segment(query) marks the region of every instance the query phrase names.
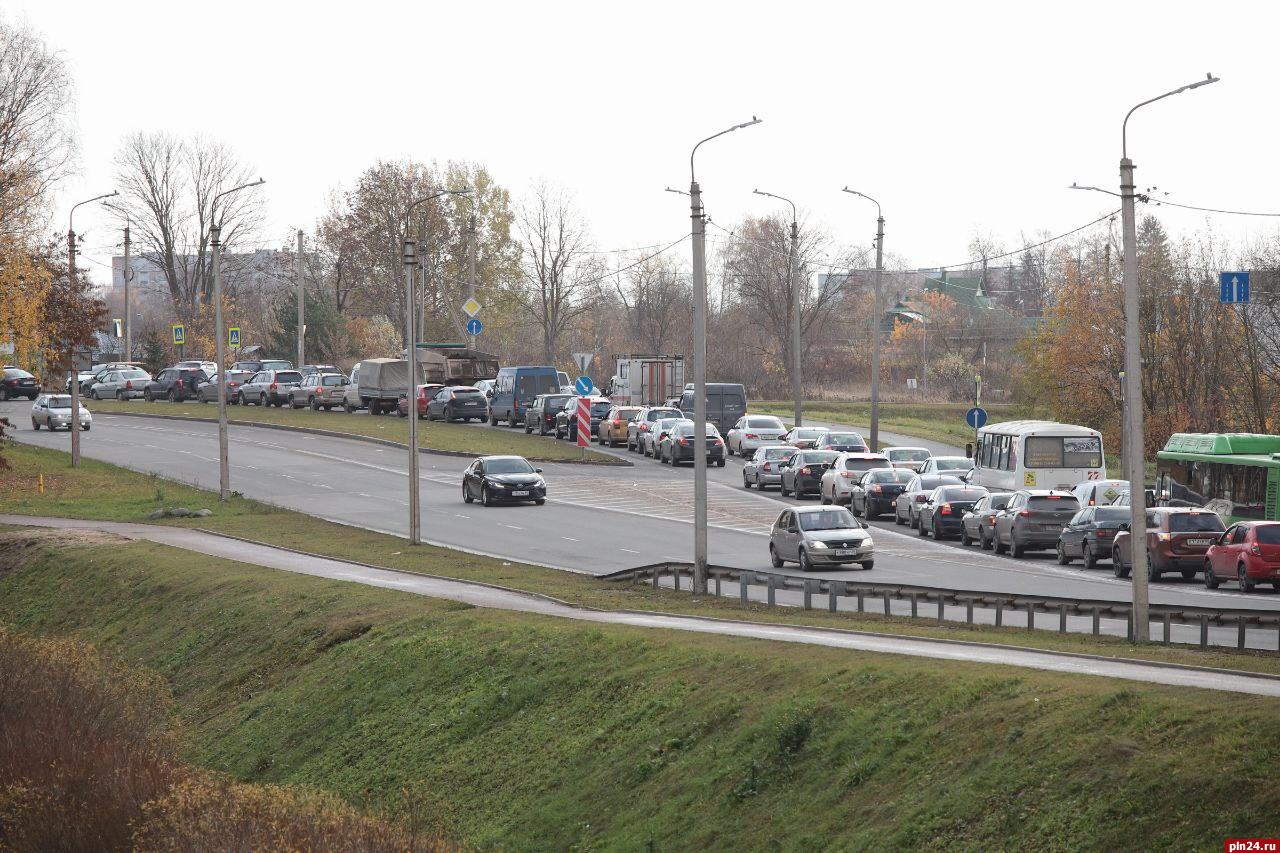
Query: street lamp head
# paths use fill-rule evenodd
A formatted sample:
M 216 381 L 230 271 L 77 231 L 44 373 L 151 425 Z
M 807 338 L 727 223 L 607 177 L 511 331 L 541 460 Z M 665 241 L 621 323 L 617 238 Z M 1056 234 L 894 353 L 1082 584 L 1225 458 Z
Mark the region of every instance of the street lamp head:
M 1219 82 L 1220 78 L 1215 77 L 1210 73 L 1206 73 L 1206 79 L 1190 84 L 1184 88 L 1189 90 L 1213 83 Z
M 753 115 L 752 120 L 734 126 L 731 130 L 735 130 L 740 129 L 754 125 L 760 123 L 762 120 L 757 117 Z
M 691 184 L 696 183 L 696 176 L 694 166 L 694 158 L 699 147 L 706 142 L 728 133 L 760 123 L 762 120 L 753 115 L 753 117 L 750 121 L 741 123 L 728 128 L 699 141 L 692 149 L 690 157 Z

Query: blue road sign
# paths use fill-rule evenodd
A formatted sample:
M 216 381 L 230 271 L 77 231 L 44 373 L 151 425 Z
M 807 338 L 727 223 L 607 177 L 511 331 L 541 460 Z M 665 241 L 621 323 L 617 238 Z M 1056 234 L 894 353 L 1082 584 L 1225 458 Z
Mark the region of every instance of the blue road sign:
M 478 319 L 472 318 L 466 323 L 466 330 L 469 335 L 479 335 L 483 328 L 483 324 Z
M 185 326 L 182 324 L 172 324 L 173 343 L 177 346 L 183 346 L 185 343 Z
M 1249 303 L 1249 273 L 1245 271 L 1237 271 L 1235 272 L 1224 272 L 1220 273 L 1221 302 L 1225 304 L 1234 303 Z
M 979 407 L 971 407 L 966 414 L 966 421 L 971 428 L 978 429 L 982 428 L 988 422 L 988 416 L 986 411 Z
M 592 382 L 589 376 L 582 375 L 575 382 L 575 389 L 580 396 L 586 396 L 590 394 L 594 387 Z
M 241 346 L 241 329 L 238 327 L 230 327 L 228 330 L 228 347 L 237 348 Z

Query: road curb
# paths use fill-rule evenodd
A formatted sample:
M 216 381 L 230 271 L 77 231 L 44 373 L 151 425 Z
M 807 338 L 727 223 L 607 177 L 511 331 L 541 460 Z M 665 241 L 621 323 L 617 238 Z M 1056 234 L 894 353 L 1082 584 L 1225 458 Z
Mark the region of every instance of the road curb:
M 228 419 L 228 425 L 269 429 L 310 434 L 332 438 L 353 440 L 401 449 L 407 449 L 407 444 L 387 439 L 323 429 L 234 419 Z M 109 410 L 100 413 L 105 416 L 116 416 L 204 423 L 216 423 L 215 419 L 190 416 Z M 532 461 L 553 464 L 565 464 L 610 467 L 634 467 L 634 463 L 624 459 L 615 458 L 611 461 L 563 459 L 530 456 L 526 458 Z M 469 452 L 419 448 L 419 453 L 459 458 L 477 458 L 485 454 Z

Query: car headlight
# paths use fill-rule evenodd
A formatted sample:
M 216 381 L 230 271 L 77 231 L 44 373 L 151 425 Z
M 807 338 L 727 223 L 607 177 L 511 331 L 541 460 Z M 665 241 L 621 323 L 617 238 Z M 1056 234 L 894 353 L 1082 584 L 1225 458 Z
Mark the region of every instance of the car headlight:
M 812 543 L 812 547 L 816 549 L 827 549 L 829 546 L 824 542 L 819 540 Z
M 866 548 L 874 547 L 874 543 L 871 537 L 864 537 L 861 541 L 861 547 Z

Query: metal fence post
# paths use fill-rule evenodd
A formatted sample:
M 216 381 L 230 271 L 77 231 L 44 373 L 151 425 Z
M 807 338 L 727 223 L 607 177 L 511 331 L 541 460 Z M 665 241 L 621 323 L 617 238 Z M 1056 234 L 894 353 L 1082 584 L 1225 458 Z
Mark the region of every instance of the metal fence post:
M 966 604 L 966 620 L 968 624 L 973 624 L 973 613 L 974 609 L 973 600 L 970 596 L 969 598 L 964 599 Z
M 1059 629 L 1059 633 L 1066 633 L 1067 629 L 1067 606 L 1065 603 L 1059 605 L 1060 622 Z
M 672 573 L 673 577 L 674 589 L 676 592 L 680 592 L 680 578 L 681 570 L 679 566 L 674 566 Z
M 776 576 L 772 574 L 768 576 L 767 591 L 767 603 L 769 607 L 775 607 L 775 590 Z
M 945 620 L 945 598 L 940 594 L 937 601 L 938 609 L 938 613 L 937 618 L 940 622 Z
M 838 606 L 838 596 L 844 592 L 844 583 L 833 581 L 829 583 L 829 600 L 828 607 L 829 611 L 833 613 L 837 612 Z
M 860 588 L 856 590 L 857 604 L 857 611 L 860 613 L 864 611 L 864 590 Z
M 1246 631 L 1247 617 L 1242 615 L 1237 617 L 1238 626 L 1237 649 L 1244 650 L 1246 643 Z
M 1204 615 L 1201 615 L 1200 620 L 1200 648 L 1207 648 L 1208 642 L 1208 617 Z
M 749 582 L 747 573 L 742 573 L 739 575 L 740 593 L 741 604 L 745 607 L 749 606 L 749 593 L 748 588 Z
M 1163 644 L 1169 645 L 1171 641 L 1171 611 L 1165 611 L 1163 615 Z
M 914 619 L 918 616 L 917 609 L 917 602 L 918 594 L 913 592 L 910 596 L 911 617 Z
M 812 609 L 812 602 L 813 584 L 815 582 L 808 579 L 804 579 L 803 604 L 803 609 L 807 611 Z
M 661 571 L 660 567 L 655 566 L 651 572 L 652 587 L 656 590 L 659 586 L 659 580 Z
M 1095 637 L 1100 634 L 1100 608 L 1096 607 L 1092 607 L 1092 632 Z
M 883 594 L 883 605 L 884 615 L 887 616 L 891 615 L 890 604 L 890 593 L 886 590 Z
M 715 587 L 715 595 L 720 598 L 721 595 L 721 585 L 723 573 L 718 571 L 714 573 Z
M 1003 599 L 997 599 L 995 605 L 995 625 L 998 627 L 1002 626 L 1003 612 Z

